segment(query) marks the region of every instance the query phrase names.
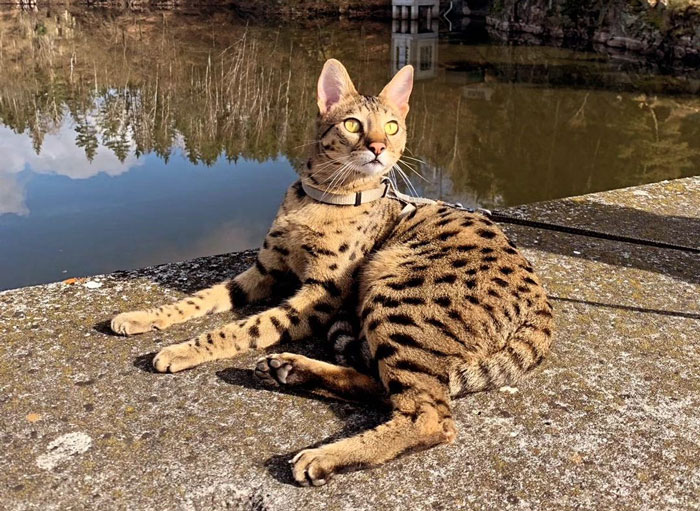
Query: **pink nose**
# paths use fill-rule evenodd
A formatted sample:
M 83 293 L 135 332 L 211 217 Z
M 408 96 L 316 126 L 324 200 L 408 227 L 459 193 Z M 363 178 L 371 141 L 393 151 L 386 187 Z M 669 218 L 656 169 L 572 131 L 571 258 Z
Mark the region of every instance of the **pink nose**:
M 369 144 L 369 147 L 372 152 L 377 156 L 378 156 L 386 149 L 386 145 L 384 143 L 378 142 L 374 142 Z

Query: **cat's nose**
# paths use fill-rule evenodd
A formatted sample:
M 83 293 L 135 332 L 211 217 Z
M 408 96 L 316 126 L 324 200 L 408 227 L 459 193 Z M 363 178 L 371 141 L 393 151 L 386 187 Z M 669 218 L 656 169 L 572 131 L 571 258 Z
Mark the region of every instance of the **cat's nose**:
M 378 156 L 386 149 L 386 145 L 384 143 L 378 142 L 373 142 L 369 144 L 369 146 L 370 150 L 377 156 Z

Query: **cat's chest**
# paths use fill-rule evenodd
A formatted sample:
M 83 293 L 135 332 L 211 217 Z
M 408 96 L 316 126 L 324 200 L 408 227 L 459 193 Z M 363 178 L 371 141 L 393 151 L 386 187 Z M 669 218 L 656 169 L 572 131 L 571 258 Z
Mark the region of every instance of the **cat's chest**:
M 371 250 L 383 228 L 383 219 L 377 216 L 360 214 L 341 218 L 320 214 L 310 217 L 303 211 L 286 215 L 278 219 L 278 225 L 284 233 L 284 243 L 290 251 L 288 265 L 296 274 L 304 274 L 315 267 L 322 267 L 332 269 L 355 265 L 362 261 Z

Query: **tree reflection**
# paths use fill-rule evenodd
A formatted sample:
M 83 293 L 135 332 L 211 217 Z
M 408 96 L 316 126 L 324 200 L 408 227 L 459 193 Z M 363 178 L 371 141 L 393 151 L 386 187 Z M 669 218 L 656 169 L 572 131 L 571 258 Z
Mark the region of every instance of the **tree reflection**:
M 70 123 L 77 146 L 84 150 L 86 160 L 92 162 L 101 146 L 109 149 L 123 163 L 128 157 L 154 154 L 168 162 L 173 150 L 181 151 L 192 164 L 212 164 L 222 157 L 234 162 L 241 158 L 263 161 L 283 155 L 298 165 L 305 159 L 315 120 L 315 79 L 323 61 L 331 55 L 346 62 L 360 90 L 376 93 L 386 81 L 393 65 L 391 27 L 372 23 L 339 23 L 331 28 L 249 26 L 225 14 L 196 17 L 165 13 L 123 13 L 105 15 L 90 10 L 74 15 L 66 10 L 37 12 L 7 11 L 0 13 L 0 123 L 31 138 L 35 151 L 40 155 L 45 136 Z M 428 179 L 414 182 L 425 194 L 491 206 L 522 203 L 692 174 L 700 165 L 700 106 L 696 95 L 699 81 L 650 75 L 646 70 L 621 69 L 594 56 L 557 49 L 478 45 L 466 46 L 440 45 L 431 35 L 431 66 L 424 81 L 417 81 L 412 99 L 408 162 Z

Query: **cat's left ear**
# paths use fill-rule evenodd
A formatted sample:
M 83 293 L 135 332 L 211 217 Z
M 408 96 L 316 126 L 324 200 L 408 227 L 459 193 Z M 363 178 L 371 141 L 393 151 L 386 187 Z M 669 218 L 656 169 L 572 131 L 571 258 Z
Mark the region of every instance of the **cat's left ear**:
M 337 59 L 329 59 L 325 63 L 317 84 L 317 102 L 319 110 L 322 115 L 327 112 L 344 97 L 357 94 L 356 90 L 345 67 Z
M 408 102 L 413 86 L 413 77 L 414 71 L 412 65 L 406 65 L 400 70 L 384 88 L 381 92 L 379 96 L 383 99 L 389 102 L 398 108 L 404 119 L 409 111 L 409 106 Z

